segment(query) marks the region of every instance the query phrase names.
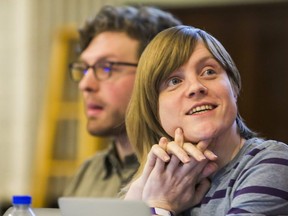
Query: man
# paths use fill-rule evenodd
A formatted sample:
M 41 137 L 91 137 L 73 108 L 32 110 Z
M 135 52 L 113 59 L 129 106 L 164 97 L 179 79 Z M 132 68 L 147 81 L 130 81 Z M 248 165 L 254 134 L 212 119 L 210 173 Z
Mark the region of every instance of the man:
M 125 127 L 125 113 L 132 92 L 138 60 L 144 49 L 152 38 L 159 32 L 169 27 L 181 24 L 181 22 L 168 13 L 152 7 L 142 7 L 122 6 L 118 7 L 108 6 L 104 6 L 99 12 L 93 20 L 88 20 L 83 28 L 79 30 L 80 36 L 80 42 L 82 50 L 79 60 L 70 65 L 70 70 L 72 77 L 75 81 L 79 81 L 79 88 L 83 95 L 85 108 L 87 119 L 87 129 L 92 135 L 106 137 L 111 137 L 111 143 L 107 143 L 109 146 L 107 150 L 100 152 L 90 159 L 86 161 L 65 190 L 64 196 L 74 196 L 115 197 L 118 193 L 123 185 L 130 181 L 132 176 L 138 168 L 138 162 L 128 140 Z

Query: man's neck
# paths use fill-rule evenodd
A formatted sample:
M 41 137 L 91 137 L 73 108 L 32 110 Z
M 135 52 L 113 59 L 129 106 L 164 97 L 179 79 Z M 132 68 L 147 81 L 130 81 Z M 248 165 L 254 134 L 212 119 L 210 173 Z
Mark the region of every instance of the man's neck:
M 123 162 L 126 156 L 130 155 L 134 153 L 134 151 L 130 144 L 130 143 L 126 134 L 124 135 L 122 135 L 115 137 L 115 144 L 118 155 L 121 161 Z

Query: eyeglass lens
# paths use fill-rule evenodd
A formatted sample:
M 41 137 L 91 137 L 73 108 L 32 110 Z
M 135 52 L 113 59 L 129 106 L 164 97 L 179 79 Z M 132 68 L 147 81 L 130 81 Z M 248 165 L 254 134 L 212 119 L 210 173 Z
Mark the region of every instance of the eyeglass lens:
M 94 75 L 97 79 L 102 80 L 108 79 L 111 75 L 112 71 L 120 71 L 125 70 L 121 68 L 124 66 L 128 66 L 137 67 L 137 64 L 124 62 L 99 62 L 94 65 L 90 66 L 83 62 L 75 62 L 70 65 L 70 70 L 71 76 L 74 81 L 81 81 L 81 80 L 88 71 L 90 67 L 93 71 Z
M 73 80 L 76 81 L 80 81 L 88 71 L 90 67 L 92 69 L 95 76 L 100 80 L 106 79 L 110 76 L 111 70 L 111 64 L 105 63 L 99 63 L 92 66 L 89 66 L 83 63 L 73 63 L 70 67 L 70 72 Z

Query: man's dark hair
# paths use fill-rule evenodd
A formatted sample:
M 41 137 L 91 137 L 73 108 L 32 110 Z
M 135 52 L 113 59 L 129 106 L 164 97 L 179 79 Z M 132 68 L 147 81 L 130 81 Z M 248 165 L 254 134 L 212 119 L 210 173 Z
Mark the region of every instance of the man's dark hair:
M 124 32 L 130 37 L 139 41 L 138 58 L 141 54 L 150 41 L 161 31 L 170 27 L 175 26 L 182 23 L 170 13 L 159 9 L 154 7 L 146 6 L 103 6 L 93 19 L 88 19 L 83 27 L 79 29 L 80 37 L 80 41 L 81 51 L 83 51 L 89 44 L 94 37 L 103 32 L 109 31 L 116 32 Z

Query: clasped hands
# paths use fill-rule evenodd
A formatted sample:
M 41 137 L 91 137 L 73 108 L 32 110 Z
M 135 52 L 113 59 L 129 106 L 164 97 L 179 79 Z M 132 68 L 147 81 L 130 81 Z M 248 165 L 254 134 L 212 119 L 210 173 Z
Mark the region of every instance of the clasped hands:
M 175 131 L 175 140 L 169 142 L 164 136 L 160 139 L 158 144 L 153 145 L 147 157 L 147 160 L 142 173 L 141 176 L 131 183 L 130 187 L 124 199 L 136 199 L 145 201 L 149 206 L 161 208 L 177 213 L 194 206 L 202 200 L 210 186 L 209 176 L 217 170 L 217 164 L 214 162 L 217 160 L 217 156 L 211 151 L 206 148 L 209 146 L 209 141 L 201 141 L 197 144 L 193 144 L 188 142 L 184 142 L 184 137 L 182 129 L 178 128 Z

